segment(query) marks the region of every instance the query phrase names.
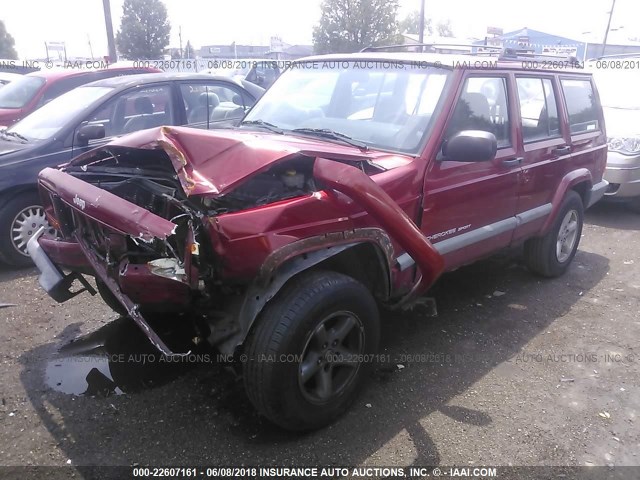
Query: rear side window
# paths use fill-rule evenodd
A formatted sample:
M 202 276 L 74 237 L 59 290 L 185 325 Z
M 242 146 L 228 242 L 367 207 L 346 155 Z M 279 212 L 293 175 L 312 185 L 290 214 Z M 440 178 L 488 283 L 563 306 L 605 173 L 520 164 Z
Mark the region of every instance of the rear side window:
M 569 116 L 570 130 L 572 134 L 589 132 L 599 130 L 600 126 L 599 121 L 598 109 L 596 103 L 592 86 L 590 80 L 583 80 L 563 79 L 561 82 L 567 106 L 567 110 Z
M 555 96 L 551 80 L 546 78 L 524 77 L 518 77 L 516 80 L 517 85 L 521 116 L 521 122 L 524 142 L 528 142 L 552 138 L 560 136 L 557 105 Z

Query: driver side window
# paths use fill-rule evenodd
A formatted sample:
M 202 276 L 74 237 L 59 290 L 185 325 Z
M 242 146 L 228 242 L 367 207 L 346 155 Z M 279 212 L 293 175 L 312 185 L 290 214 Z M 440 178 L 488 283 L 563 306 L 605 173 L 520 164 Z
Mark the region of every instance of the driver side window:
M 170 87 L 166 85 L 135 89 L 122 94 L 110 100 L 87 118 L 87 124 L 104 125 L 106 137 L 122 135 L 145 129 L 174 124 L 172 113 Z
M 453 115 L 447 128 L 446 139 L 463 130 L 479 130 L 493 133 L 497 140 L 498 148 L 511 146 L 509 111 L 507 97 L 506 79 L 502 77 L 468 77 L 465 82 L 462 92 L 455 107 Z

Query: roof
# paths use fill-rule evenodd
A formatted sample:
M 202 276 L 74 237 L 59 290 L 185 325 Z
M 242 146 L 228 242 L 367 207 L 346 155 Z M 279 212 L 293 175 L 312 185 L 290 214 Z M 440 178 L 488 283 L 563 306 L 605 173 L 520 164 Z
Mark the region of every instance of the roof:
M 120 66 L 115 67 L 111 65 L 109 68 L 103 69 L 55 68 L 36 71 L 27 74 L 27 76 L 33 76 L 43 78 L 48 81 L 75 76 L 83 75 L 100 72 L 108 72 L 115 75 L 120 71 L 125 72 L 133 70 L 140 71 L 140 70 L 159 71 L 155 69 L 142 67 Z
M 528 59 L 522 57 L 513 60 L 505 59 L 499 59 L 495 56 L 475 54 L 468 55 L 464 54 L 434 53 L 406 52 L 393 52 L 380 51 L 376 52 L 361 52 L 349 54 L 336 54 L 311 56 L 292 61 L 293 64 L 303 62 L 328 62 L 351 61 L 362 61 L 377 62 L 381 68 L 394 68 L 393 65 L 388 65 L 384 62 L 413 63 L 419 68 L 429 65 L 440 68 L 455 69 L 488 69 L 497 68 L 511 70 L 524 70 L 523 63 Z M 526 71 L 536 70 L 541 71 L 547 71 L 552 70 L 558 72 L 558 68 L 544 68 L 543 62 L 537 62 L 540 68 L 526 68 Z M 567 73 L 591 74 L 582 69 L 564 68 L 560 71 Z M 557 61 L 564 61 L 564 57 L 559 57 Z
M 224 76 L 213 75 L 205 73 L 169 72 L 163 72 L 159 73 L 152 73 L 112 77 L 92 82 L 86 85 L 93 86 L 117 88 L 122 89 L 139 85 L 149 84 L 170 81 L 183 80 L 190 81 L 205 80 L 209 81 L 214 80 L 233 84 L 243 89 L 256 99 L 260 97 L 264 92 L 263 88 L 244 80 L 238 80 Z

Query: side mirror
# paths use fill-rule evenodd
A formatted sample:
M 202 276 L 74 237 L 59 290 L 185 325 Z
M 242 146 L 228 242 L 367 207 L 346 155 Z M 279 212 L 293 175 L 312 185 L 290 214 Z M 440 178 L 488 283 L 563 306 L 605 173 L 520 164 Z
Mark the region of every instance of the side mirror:
M 89 141 L 96 139 L 104 138 L 106 134 L 104 124 L 88 124 L 80 127 L 76 135 L 76 139 L 79 145 L 84 146 L 88 145 Z
M 477 130 L 465 130 L 455 134 L 446 141 L 443 146 L 442 151 L 445 160 L 463 162 L 478 162 L 491 160 L 495 157 L 497 150 L 497 141 L 495 135 L 489 132 Z

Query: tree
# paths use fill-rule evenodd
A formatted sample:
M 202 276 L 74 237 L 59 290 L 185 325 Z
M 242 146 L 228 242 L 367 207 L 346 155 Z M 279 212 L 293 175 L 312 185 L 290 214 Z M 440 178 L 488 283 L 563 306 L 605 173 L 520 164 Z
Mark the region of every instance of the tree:
M 452 37 L 454 36 L 450 21 L 448 18 L 447 20 L 438 22 L 436 25 L 436 29 L 437 33 L 440 37 Z
M 165 48 L 169 43 L 171 26 L 168 20 L 166 6 L 159 0 L 125 0 L 123 7 L 123 12 L 120 29 L 117 35 L 117 43 L 120 53 L 129 60 L 142 59 L 156 59 L 161 57 Z
M 450 21 L 449 19 L 435 23 L 435 29 L 431 18 L 425 18 L 425 28 L 424 32 L 425 36 L 430 36 L 435 34 L 441 37 L 454 37 Z M 413 11 L 400 22 L 400 32 L 408 34 L 419 34 L 420 22 L 420 15 L 419 11 Z
M 344 53 L 358 51 L 367 46 L 382 45 L 394 42 L 398 32 L 397 13 L 399 0 L 323 0 L 321 6 L 321 16 L 319 24 L 314 28 L 313 36 L 314 46 L 316 53 Z
M 419 34 L 420 26 L 420 11 L 413 11 L 403 19 L 400 23 L 400 32 L 404 34 Z M 425 18 L 425 25 L 424 34 L 429 36 L 433 34 L 432 20 L 429 18 Z
M 3 21 L 0 20 L 0 59 L 17 59 L 18 55 L 14 47 L 15 43 L 13 37 L 7 32 Z
M 189 59 L 195 58 L 195 53 L 192 44 L 188 40 L 184 51 L 184 58 Z

